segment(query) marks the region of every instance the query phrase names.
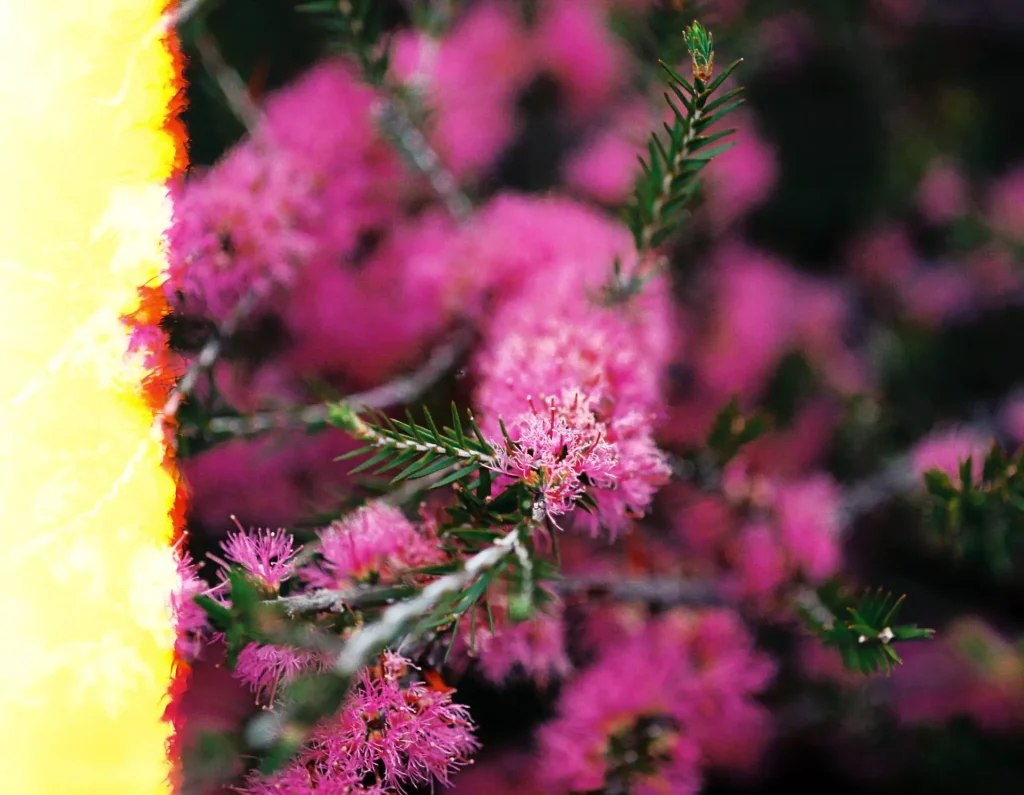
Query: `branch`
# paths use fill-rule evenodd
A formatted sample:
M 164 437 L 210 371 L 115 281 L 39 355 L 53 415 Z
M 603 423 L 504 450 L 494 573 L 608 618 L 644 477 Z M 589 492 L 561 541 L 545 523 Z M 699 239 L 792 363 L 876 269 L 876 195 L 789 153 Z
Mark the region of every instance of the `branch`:
M 463 331 L 435 350 L 421 368 L 375 388 L 348 396 L 344 401 L 355 409 L 381 409 L 393 406 L 411 403 L 437 383 L 465 353 L 469 346 L 471 334 Z M 305 407 L 297 410 L 290 409 L 262 412 L 244 417 L 227 417 L 211 418 L 209 428 L 211 432 L 239 436 L 249 436 L 276 429 L 297 428 L 326 423 L 329 417 L 331 404 L 325 403 Z
M 639 601 L 662 606 L 684 605 L 701 606 L 727 605 L 730 601 L 722 594 L 712 581 L 688 580 L 672 577 L 656 577 L 634 580 L 619 580 L 613 577 L 592 577 L 570 578 L 554 583 L 554 590 L 563 597 L 583 597 L 587 599 L 607 598 L 616 601 Z
M 255 130 L 260 118 L 260 111 L 239 74 L 227 64 L 210 34 L 204 34 L 197 39 L 196 44 L 197 49 L 209 74 L 214 78 L 224 95 L 229 107 L 250 134 Z
M 473 210 L 472 202 L 459 187 L 455 178 L 443 165 L 440 159 L 423 134 L 410 119 L 408 111 L 397 97 L 397 92 L 389 91 L 386 99 L 381 102 L 376 115 L 382 129 L 408 163 L 424 174 L 452 217 L 461 222 L 468 220 Z
M 397 640 L 409 624 L 430 614 L 444 597 L 461 591 L 484 572 L 497 566 L 521 546 L 520 536 L 521 528 L 517 527 L 492 545 L 466 560 L 461 570 L 437 579 L 413 598 L 393 605 L 386 609 L 379 620 L 362 628 L 349 638 L 335 662 L 332 673 L 342 684 L 349 681 L 386 645 Z M 256 749 L 267 749 L 282 741 L 288 748 L 301 746 L 301 740 L 294 735 L 297 731 L 304 736 L 307 729 L 301 715 L 292 715 L 292 711 L 302 710 L 302 705 L 287 704 L 277 711 L 261 715 L 250 724 L 247 733 L 250 744 Z M 293 720 L 302 721 L 297 727 Z

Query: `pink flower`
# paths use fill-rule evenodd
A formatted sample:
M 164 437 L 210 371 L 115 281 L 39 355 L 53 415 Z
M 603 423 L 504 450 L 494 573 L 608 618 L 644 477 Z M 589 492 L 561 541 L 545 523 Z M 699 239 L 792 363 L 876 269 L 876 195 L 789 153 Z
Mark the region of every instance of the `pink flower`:
M 425 103 L 432 111 L 433 128 L 428 135 L 446 166 L 459 178 L 475 175 L 490 166 L 516 133 L 515 98 L 535 73 L 534 48 L 523 26 L 518 10 L 507 3 L 486 2 L 475 5 L 458 19 L 454 27 L 437 43 L 424 34 L 403 34 L 398 37 L 395 46 L 395 70 L 400 77 L 425 93 Z
M 511 442 L 493 441 L 497 460 L 496 471 L 516 480 L 521 480 L 542 495 L 546 512 L 552 517 L 568 513 L 590 484 L 599 488 L 612 486 L 611 472 L 616 462 L 614 449 L 605 439 L 606 427 L 595 418 L 588 399 L 578 392 L 565 392 L 558 398 L 542 399 L 542 410 L 538 411 L 529 397 L 530 411 L 519 415 L 507 427 Z
M 707 205 L 712 225 L 720 232 L 730 226 L 767 198 L 775 183 L 777 170 L 774 151 L 770 145 L 759 137 L 751 119 L 747 117 L 739 119 L 730 118 L 727 126 L 741 129 L 735 136 L 736 146 L 713 160 L 705 169 L 707 192 Z
M 297 676 L 314 668 L 318 662 L 316 655 L 308 651 L 286 647 L 249 643 L 239 654 L 234 675 L 251 689 L 258 699 L 265 699 L 270 705 L 274 702 L 278 687 L 283 682 L 290 682 Z
M 988 198 L 987 211 L 989 222 L 996 231 L 1012 238 L 1021 238 L 1024 234 L 1024 166 L 1018 166 L 1007 174 L 992 189 Z
M 968 458 L 972 458 L 973 479 L 977 480 L 981 477 L 983 462 L 991 446 L 991 439 L 973 431 L 955 428 L 935 431 L 917 443 L 912 452 L 912 466 L 920 479 L 927 470 L 938 469 L 950 476 L 954 483 L 960 483 L 959 474 L 960 464 Z
M 623 42 L 615 37 L 609 26 L 606 11 L 597 4 L 575 0 L 548 0 L 543 4 L 535 35 L 538 66 L 553 75 L 566 90 L 570 109 L 579 114 L 593 113 L 621 88 L 629 71 L 629 53 Z
M 476 659 L 476 667 L 485 678 L 498 685 L 504 684 L 520 671 L 543 688 L 553 677 L 560 678 L 568 675 L 572 667 L 567 655 L 562 602 L 555 600 L 544 605 L 541 612 L 529 621 L 513 622 L 508 619 L 506 598 L 496 591 L 491 598 L 491 614 L 489 619 L 486 607 L 478 607 L 474 627 L 468 618 L 460 622 L 457 640 L 457 661 L 465 663 L 470 658 Z M 494 623 L 494 631 L 489 627 L 492 619 Z
M 628 792 L 685 793 L 700 789 L 700 763 L 728 765 L 735 760 L 725 736 L 731 727 L 760 729 L 747 731 L 754 749 L 762 748 L 767 735 L 766 713 L 750 698 L 765 688 L 775 672 L 770 660 L 754 651 L 750 637 L 735 615 L 726 611 L 687 612 L 675 611 L 615 640 L 592 665 L 564 687 L 559 699 L 557 717 L 539 731 L 542 777 L 554 787 L 576 791 L 600 790 L 613 780 Z M 614 738 L 616 745 L 650 757 L 630 760 L 609 757 Z M 747 762 L 758 753 L 742 749 Z
M 780 485 L 777 490 L 775 508 L 781 541 L 787 550 L 791 561 L 812 583 L 820 583 L 835 573 L 841 565 L 841 541 L 838 511 L 841 495 L 835 483 L 825 475 L 819 475 L 805 481 Z
M 315 197 L 314 180 L 287 150 L 260 148 L 251 142 L 229 152 L 212 170 L 178 190 L 174 203 L 174 221 L 169 231 L 169 264 L 167 290 L 173 303 L 177 292 L 183 296 L 187 310 L 223 322 L 237 310 L 242 299 L 251 295 L 261 307 L 293 283 L 299 270 L 317 251 L 316 233 L 323 220 L 323 208 Z
M 207 591 L 206 583 L 197 575 L 198 568 L 188 552 L 181 552 L 177 560 L 177 575 L 180 583 L 171 596 L 171 605 L 176 634 L 175 649 L 176 655 L 184 659 L 190 659 L 196 657 L 202 645 L 201 637 L 209 628 L 205 611 L 194 601 L 194 597 Z
M 641 518 L 651 504 L 657 491 L 670 481 L 671 469 L 664 453 L 659 450 L 653 437 L 653 416 L 634 412 L 626 416 L 614 419 L 610 422 L 607 438 L 615 450 L 616 458 L 610 474 L 614 487 L 596 489 L 594 495 L 598 508 L 598 519 L 613 535 L 622 530 L 627 518 Z M 597 534 L 597 524 L 591 521 L 591 534 Z
M 453 222 L 442 213 L 429 212 L 411 220 L 404 220 L 389 229 L 356 267 L 339 267 L 338 263 L 327 259 L 311 264 L 294 288 L 283 312 L 292 344 L 285 362 L 295 381 L 329 372 L 358 388 L 374 387 L 405 367 L 414 367 L 433 343 L 460 313 L 476 314 L 480 298 L 464 277 L 469 265 L 448 254 L 456 232 Z
M 931 163 L 917 189 L 916 204 L 919 211 L 926 220 L 934 224 L 947 223 L 963 213 L 967 200 L 967 187 L 963 176 L 957 168 L 949 163 L 938 160 Z
M 792 310 L 795 297 L 795 279 L 791 271 L 781 263 L 766 255 L 739 245 L 729 245 L 718 252 L 714 266 L 714 279 L 717 291 L 713 314 L 710 338 L 700 353 L 698 366 L 702 381 L 717 395 L 754 395 L 761 389 L 792 342 L 796 318 Z
M 849 253 L 849 264 L 854 274 L 875 286 L 886 289 L 903 283 L 910 277 L 917 266 L 918 257 L 907 230 L 901 226 L 893 226 L 874 230 L 856 242 Z
M 174 223 L 168 234 L 170 246 L 168 292 L 183 294 L 188 309 L 222 322 L 233 313 L 243 297 L 252 297 L 261 308 L 294 284 L 302 269 L 319 256 L 336 263 L 356 250 L 361 235 L 388 220 L 398 208 L 405 174 L 396 152 L 377 134 L 372 115 L 373 91 L 360 83 L 343 61 L 325 61 L 268 100 L 262 121 L 252 137 L 234 148 L 205 176 L 187 183 L 176 198 Z
M 772 527 L 765 524 L 752 524 L 742 530 L 738 540 L 736 569 L 740 587 L 744 596 L 765 597 L 773 595 L 789 577 L 785 550 Z
M 398 210 L 411 178 L 393 146 L 381 136 L 374 114 L 374 106 L 378 99 L 376 92 L 357 77 L 351 64 L 342 58 L 320 62 L 290 85 L 273 94 L 266 103 L 260 134 L 274 146 L 286 149 L 301 163 L 302 170 L 315 178 L 326 222 L 318 229 L 318 244 L 326 257 L 335 261 L 349 255 L 358 247 L 360 235 L 388 223 Z
M 393 582 L 407 569 L 438 561 L 441 553 L 430 538 L 420 533 L 398 509 L 379 502 L 374 502 L 357 509 L 341 521 L 337 521 L 319 532 L 322 563 L 304 570 L 301 575 L 313 586 L 319 588 L 341 588 L 371 577 L 378 581 Z
M 293 573 L 295 555 L 301 550 L 301 546 L 296 548 L 293 537 L 284 530 L 273 531 L 261 530 L 245 532 L 239 524 L 239 533 L 229 533 L 226 540 L 220 544 L 227 559 L 242 566 L 250 574 L 262 582 L 265 587 L 274 591 L 278 590 L 282 582 L 290 578 Z
M 580 148 L 569 156 L 564 167 L 564 182 L 569 188 L 597 201 L 610 205 L 620 204 L 628 198 L 637 178 L 637 156 L 644 153 L 644 148 L 651 126 L 651 115 L 643 104 L 629 106 L 618 115 L 609 127 L 600 131 Z
M 553 795 L 550 791 L 543 788 L 536 780 L 536 760 L 531 754 L 515 750 L 500 752 L 499 756 L 489 756 L 477 761 L 471 768 L 460 773 L 453 783 L 450 789 L 445 790 L 446 795 Z
M 254 795 L 273 792 L 320 793 L 404 793 L 411 787 L 449 782 L 451 774 L 467 764 L 470 756 L 478 747 L 466 707 L 452 703 L 450 693 L 430 689 L 421 682 L 404 683 L 410 662 L 386 651 L 383 664 L 377 671 L 364 670 L 338 715 L 322 723 L 315 729 L 309 744 L 285 770 L 268 780 L 253 776 L 242 791 Z

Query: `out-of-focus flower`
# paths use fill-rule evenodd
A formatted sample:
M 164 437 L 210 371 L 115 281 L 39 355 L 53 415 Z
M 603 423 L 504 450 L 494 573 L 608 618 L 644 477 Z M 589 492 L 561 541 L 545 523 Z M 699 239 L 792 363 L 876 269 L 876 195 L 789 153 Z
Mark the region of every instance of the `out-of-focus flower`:
M 630 60 L 629 52 L 624 43 L 614 35 L 609 25 L 606 9 L 601 4 L 576 0 L 544 0 L 534 36 L 538 68 L 552 75 L 565 90 L 570 111 L 576 114 L 586 116 L 598 110 L 619 91 L 629 73 Z
M 918 187 L 916 195 L 916 203 L 918 210 L 928 222 L 935 224 L 947 223 L 963 213 L 967 203 L 967 186 L 961 172 L 953 164 L 940 160 L 931 163 Z
M 199 652 L 202 645 L 200 637 L 209 627 L 205 611 L 194 601 L 194 597 L 205 592 L 207 588 L 206 583 L 197 575 L 197 567 L 188 553 L 184 552 L 177 558 L 177 573 L 180 583 L 171 596 L 171 605 L 176 634 L 175 651 L 177 656 L 186 660 L 194 658 Z
M 676 611 L 647 624 L 603 651 L 596 662 L 564 687 L 559 700 L 557 718 L 540 729 L 541 777 L 559 790 L 584 791 L 600 789 L 613 782 L 633 792 L 696 792 L 700 787 L 700 765 L 727 766 L 754 762 L 770 731 L 766 713 L 751 698 L 766 687 L 775 672 L 770 661 L 753 650 L 749 635 L 734 614 L 724 611 L 691 612 Z M 742 732 L 744 743 L 731 743 L 730 732 Z
M 237 311 L 243 299 L 250 296 L 258 306 L 265 306 L 293 283 L 299 270 L 317 251 L 317 233 L 323 221 L 323 205 L 318 201 L 313 176 L 302 169 L 290 152 L 261 149 L 251 143 L 231 151 L 209 172 L 176 191 L 174 221 L 169 232 L 169 265 L 167 287 L 171 301 L 177 303 L 178 292 L 184 297 L 186 311 L 224 322 Z
M 315 588 L 343 588 L 368 579 L 378 582 L 391 583 L 407 569 L 436 561 L 442 556 L 434 541 L 419 531 L 397 508 L 378 502 L 374 502 L 357 509 L 344 518 L 319 531 L 321 563 L 303 570 L 300 574 Z
M 988 221 L 994 230 L 1013 239 L 1024 237 L 1024 165 L 1012 170 L 993 187 L 988 197 L 987 206 Z
M 962 619 L 946 629 L 935 641 L 925 644 L 914 644 L 906 649 L 905 664 L 894 672 L 889 690 L 896 711 L 902 720 L 911 724 L 927 723 L 942 724 L 957 716 L 969 716 L 982 728 L 995 731 L 1024 726 L 1024 656 L 1020 650 L 979 619 Z
M 394 67 L 397 75 L 422 91 L 433 118 L 429 136 L 446 166 L 456 177 L 465 178 L 478 174 L 491 165 L 516 133 L 515 99 L 535 73 L 534 48 L 514 5 L 492 1 L 474 5 L 440 41 L 434 41 L 424 34 L 401 34 L 395 44 Z
M 572 667 L 567 655 L 562 602 L 555 600 L 548 602 L 529 621 L 515 622 L 508 620 L 506 596 L 496 592 L 491 598 L 490 611 L 484 606 L 478 606 L 475 620 L 461 620 L 456 644 L 456 663 L 466 664 L 470 659 L 474 659 L 476 669 L 487 679 L 497 685 L 505 684 L 516 675 L 522 675 L 544 688 L 552 678 L 566 677 Z
M 735 138 L 736 145 L 730 150 L 715 158 L 704 170 L 707 195 L 707 206 L 711 224 L 720 232 L 730 226 L 767 198 L 775 183 L 777 170 L 775 154 L 770 145 L 759 136 L 752 118 L 748 115 L 739 119 L 732 119 L 729 124 L 740 129 Z
M 290 681 L 300 674 L 314 668 L 318 663 L 318 658 L 313 652 L 287 647 L 249 643 L 239 653 L 234 675 L 251 689 L 257 698 L 273 704 L 280 683 Z
M 972 456 L 973 479 L 980 479 L 984 459 L 991 445 L 991 439 L 972 431 L 958 428 L 936 430 L 917 443 L 912 452 L 912 466 L 920 479 L 927 470 L 938 469 L 950 476 L 955 483 L 959 482 L 960 463 Z

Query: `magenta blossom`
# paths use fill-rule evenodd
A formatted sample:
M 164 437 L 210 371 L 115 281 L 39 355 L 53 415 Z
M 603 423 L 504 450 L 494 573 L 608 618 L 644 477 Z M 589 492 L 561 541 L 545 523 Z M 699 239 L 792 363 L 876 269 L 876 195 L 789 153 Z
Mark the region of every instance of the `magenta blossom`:
M 234 674 L 238 679 L 250 687 L 258 699 L 264 699 L 269 703 L 273 703 L 279 686 L 283 682 L 290 682 L 300 674 L 315 668 L 319 661 L 313 652 L 293 648 L 249 643 L 239 654 Z
M 441 555 L 435 543 L 425 534 L 418 531 L 399 509 L 378 502 L 360 507 L 341 521 L 336 521 L 319 533 L 322 564 L 303 570 L 302 575 L 315 588 L 341 588 L 370 578 L 382 582 L 393 582 L 404 570 L 438 561 Z
M 302 547 L 294 547 L 294 538 L 285 531 L 258 530 L 245 532 L 239 524 L 239 533 L 229 533 L 227 539 L 221 545 L 228 560 L 238 564 L 270 590 L 277 591 L 282 583 L 292 576 L 295 556 Z
M 519 415 L 507 427 L 511 441 L 495 442 L 497 471 L 515 480 L 521 480 L 541 495 L 547 515 L 553 517 L 569 513 L 589 486 L 610 487 L 614 484 L 610 474 L 616 463 L 615 449 L 606 441 L 606 427 L 594 417 L 588 400 L 578 392 L 566 392 L 559 398 L 542 398 L 542 408 L 538 410 L 533 401 L 529 399 L 530 411 Z
M 473 736 L 473 725 L 464 706 L 452 703 L 450 693 L 430 688 L 418 681 L 406 682 L 411 665 L 408 660 L 386 651 L 379 669 L 364 669 L 341 711 L 315 729 L 309 743 L 294 762 L 270 779 L 251 778 L 242 792 L 252 795 L 275 793 L 357 793 L 377 795 L 405 792 L 420 785 L 447 784 L 452 774 L 467 763 L 479 745 Z
M 474 621 L 465 620 L 460 622 L 456 643 L 456 663 L 467 663 L 471 657 L 475 661 L 477 670 L 488 680 L 500 686 L 520 673 L 544 688 L 552 679 L 567 676 L 572 667 L 567 654 L 562 602 L 556 600 L 549 603 L 529 621 L 513 622 L 508 619 L 506 596 L 497 590 L 490 598 L 490 617 L 486 607 L 478 606 Z
M 180 658 L 189 659 L 196 657 L 201 648 L 200 635 L 209 628 L 205 611 L 194 601 L 194 597 L 205 592 L 207 588 L 206 583 L 198 576 L 197 567 L 188 552 L 181 552 L 177 560 L 178 586 L 171 596 L 171 606 L 176 632 L 175 652 Z
M 714 610 L 700 613 L 676 611 L 616 638 L 599 656 L 597 662 L 565 686 L 560 697 L 557 717 L 540 730 L 543 778 L 560 790 L 585 791 L 601 789 L 614 782 L 630 792 L 659 793 L 690 793 L 700 789 L 700 765 L 727 765 L 742 758 L 744 763 L 755 757 L 767 738 L 767 714 L 751 697 L 764 689 L 774 674 L 772 663 L 754 650 L 744 625 L 730 611 Z M 727 739 L 732 730 L 742 731 L 751 742 L 746 749 L 730 749 Z M 633 748 L 619 760 L 610 754 L 613 742 L 619 747 Z M 641 752 L 647 764 L 636 764 Z

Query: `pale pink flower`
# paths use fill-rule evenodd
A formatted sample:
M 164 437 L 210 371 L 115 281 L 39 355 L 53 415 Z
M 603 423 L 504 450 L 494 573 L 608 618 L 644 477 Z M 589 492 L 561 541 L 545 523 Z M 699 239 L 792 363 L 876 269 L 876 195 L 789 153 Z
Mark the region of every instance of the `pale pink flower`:
M 570 512 L 589 486 L 608 488 L 614 485 L 611 472 L 616 464 L 615 448 L 606 441 L 606 426 L 596 419 L 588 399 L 579 392 L 565 392 L 560 397 L 542 398 L 540 410 L 529 397 L 530 410 L 519 415 L 506 424 L 511 442 L 497 439 L 493 442 L 496 452 L 496 471 L 510 478 L 522 481 L 542 495 L 547 515 L 554 517 Z

